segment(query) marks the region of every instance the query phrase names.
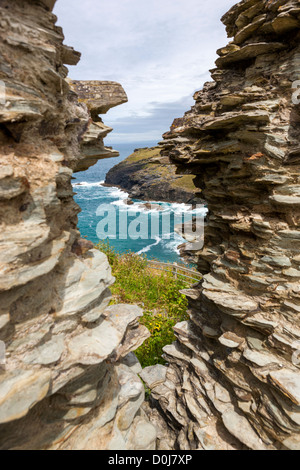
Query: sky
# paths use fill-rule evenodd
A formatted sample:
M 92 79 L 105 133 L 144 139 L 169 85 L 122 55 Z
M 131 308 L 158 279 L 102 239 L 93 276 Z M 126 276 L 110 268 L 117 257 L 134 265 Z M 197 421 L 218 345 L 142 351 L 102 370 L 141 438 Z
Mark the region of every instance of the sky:
M 57 0 L 54 12 L 58 17 L 57 25 L 64 27 L 65 44 L 73 47 L 83 54 L 77 67 L 69 66 L 69 77 L 76 80 L 111 80 L 121 83 L 128 96 L 128 103 L 109 110 L 102 120 L 115 129 L 105 141 L 106 144 L 141 142 L 159 142 L 163 133 L 168 131 L 174 119 L 182 116 L 194 104 L 193 95 L 196 90 L 200 90 L 206 81 L 211 80 L 209 70 L 215 67 L 216 50 L 228 43 L 225 27 L 220 21 L 221 17 L 237 0 Z

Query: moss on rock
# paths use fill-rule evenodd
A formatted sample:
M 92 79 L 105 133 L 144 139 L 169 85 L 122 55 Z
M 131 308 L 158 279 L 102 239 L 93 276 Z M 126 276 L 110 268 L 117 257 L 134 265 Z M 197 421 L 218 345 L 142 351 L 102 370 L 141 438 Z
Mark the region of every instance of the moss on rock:
M 199 202 L 200 193 L 193 183 L 195 176 L 190 174 L 180 173 L 180 171 L 175 165 L 171 163 L 168 157 L 161 156 L 159 147 L 138 149 L 131 155 L 110 170 L 106 177 L 105 184 L 112 186 L 117 186 L 124 190 L 128 191 L 131 198 L 146 200 L 186 203 Z

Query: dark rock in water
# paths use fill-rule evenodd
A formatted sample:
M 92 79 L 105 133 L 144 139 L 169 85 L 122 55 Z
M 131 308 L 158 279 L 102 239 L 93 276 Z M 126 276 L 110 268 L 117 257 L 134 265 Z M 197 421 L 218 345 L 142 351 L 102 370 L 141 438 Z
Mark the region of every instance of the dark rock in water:
M 127 200 L 126 198 L 123 202 L 128 205 L 134 205 L 134 203 L 129 197 Z

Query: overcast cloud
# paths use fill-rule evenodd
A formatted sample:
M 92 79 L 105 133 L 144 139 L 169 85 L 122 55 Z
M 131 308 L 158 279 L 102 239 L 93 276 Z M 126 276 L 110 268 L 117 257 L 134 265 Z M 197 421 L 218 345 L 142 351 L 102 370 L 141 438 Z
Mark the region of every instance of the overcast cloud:
M 216 57 L 216 50 L 228 42 L 224 26 L 220 21 L 221 17 L 237 0 L 58 0 L 54 12 L 58 17 L 58 25 L 63 26 L 66 43 L 82 53 L 82 59 L 76 67 L 69 67 L 71 78 L 80 80 L 113 80 L 122 84 L 129 98 L 128 103 L 109 111 L 104 120 L 106 124 L 113 127 L 114 131 L 105 143 L 117 143 L 150 141 L 157 142 L 161 139 L 161 135 L 168 130 L 174 118 L 182 116 L 193 104 L 192 93 L 202 88 L 204 82 L 210 79 L 209 69 L 213 68 Z

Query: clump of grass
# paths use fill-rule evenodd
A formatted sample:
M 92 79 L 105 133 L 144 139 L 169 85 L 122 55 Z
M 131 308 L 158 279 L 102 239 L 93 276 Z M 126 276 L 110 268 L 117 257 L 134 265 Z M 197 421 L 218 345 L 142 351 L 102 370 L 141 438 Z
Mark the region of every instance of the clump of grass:
M 113 296 L 112 304 L 123 303 L 136 304 L 142 307 L 144 312 L 141 322 L 149 329 L 151 336 L 136 352 L 137 357 L 141 363 L 142 367 L 158 364 L 164 364 L 165 362 L 162 357 L 162 349 L 165 345 L 170 344 L 176 339 L 173 330 L 175 324 L 188 318 L 187 313 L 187 298 L 178 292 L 186 286 L 184 279 L 179 276 L 176 280 L 172 275 L 172 273 L 154 272 L 147 266 L 147 259 L 132 252 L 127 252 L 123 254 L 117 254 L 107 241 L 99 242 L 97 247 L 107 255 L 116 281 L 111 289 Z

